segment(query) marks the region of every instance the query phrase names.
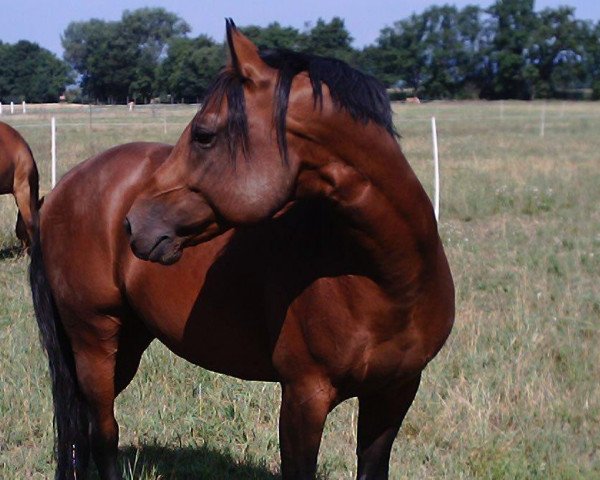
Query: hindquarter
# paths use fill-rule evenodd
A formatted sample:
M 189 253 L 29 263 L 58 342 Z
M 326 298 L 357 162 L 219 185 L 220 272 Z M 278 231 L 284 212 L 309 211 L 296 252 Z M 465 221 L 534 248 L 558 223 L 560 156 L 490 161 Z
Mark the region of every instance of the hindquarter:
M 0 194 L 8 194 L 13 192 L 14 175 L 15 167 L 12 154 L 7 148 L 6 144 L 0 138 Z

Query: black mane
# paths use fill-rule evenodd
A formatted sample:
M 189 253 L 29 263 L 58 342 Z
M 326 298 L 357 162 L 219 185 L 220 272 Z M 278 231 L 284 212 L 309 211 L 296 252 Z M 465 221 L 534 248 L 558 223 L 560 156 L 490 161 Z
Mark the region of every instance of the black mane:
M 378 80 L 351 67 L 341 60 L 281 49 L 264 49 L 260 51 L 260 58 L 269 66 L 280 71 L 275 91 L 275 122 L 279 147 L 283 159 L 287 164 L 288 158 L 286 135 L 286 117 L 293 78 L 301 72 L 307 72 L 311 81 L 315 108 L 323 103 L 322 84 L 326 84 L 335 106 L 348 112 L 354 120 L 365 124 L 372 121 L 381 126 L 392 136 L 397 135 L 393 125 L 391 107 L 385 88 Z M 228 100 L 228 128 L 230 151 L 233 157 L 237 147 L 241 143 L 244 153 L 247 153 L 248 135 L 244 96 L 242 86 L 244 79 L 229 70 L 224 70 L 207 93 L 205 105 L 215 98 L 222 99 L 225 94 Z

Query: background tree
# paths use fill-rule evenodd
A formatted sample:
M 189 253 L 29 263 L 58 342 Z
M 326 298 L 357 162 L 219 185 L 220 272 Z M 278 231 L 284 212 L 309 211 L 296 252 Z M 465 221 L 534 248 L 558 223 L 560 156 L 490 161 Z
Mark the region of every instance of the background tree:
M 81 85 L 83 94 L 93 100 L 104 102 L 117 101 L 124 101 L 128 95 L 130 85 L 134 79 L 137 64 L 135 46 L 128 43 L 126 38 L 122 37 L 119 23 L 94 19 L 83 22 L 71 22 L 63 34 L 62 43 L 65 51 L 64 58 L 81 76 Z
M 532 33 L 531 47 L 528 52 L 529 64 L 535 68 L 535 81 L 532 86 L 532 96 L 548 98 L 556 96 L 558 92 L 573 88 L 584 78 L 585 74 L 581 60 L 584 51 L 583 38 L 583 26 L 574 17 L 574 7 L 560 7 L 556 9 L 547 8 L 538 13 L 538 20 L 535 28 Z
M 586 77 L 585 85 L 590 85 L 592 92 L 592 98 L 596 100 L 600 100 L 600 21 L 595 24 L 591 22 L 585 22 L 581 24 L 581 30 L 583 46 L 583 60 L 582 62 Z
M 333 17 L 331 21 L 327 22 L 320 17 L 315 25 L 302 35 L 300 43 L 300 49 L 304 51 L 318 55 L 337 58 L 351 63 L 355 63 L 356 52 L 351 45 L 353 39 L 345 26 L 344 20 L 339 17 Z
M 156 64 L 165 53 L 168 42 L 174 38 L 181 38 L 188 34 L 191 30 L 189 24 L 175 14 L 167 11 L 163 8 L 141 8 L 133 11 L 125 10 L 122 16 L 121 23 L 121 34 L 127 37 L 127 41 L 137 46 L 138 51 Z
M 172 39 L 169 44 L 168 54 L 160 66 L 158 74 L 159 86 L 160 91 L 171 96 L 172 101 L 196 102 L 202 97 L 219 70 L 225 64 L 225 50 L 223 44 L 218 44 L 206 36 L 202 35 L 194 39 L 180 38 Z
M 481 69 L 479 55 L 481 36 L 479 25 L 480 8 L 471 6 L 459 11 L 455 6 L 446 5 L 441 7 L 430 7 L 420 14 L 414 14 L 409 17 L 381 30 L 376 46 L 366 48 L 361 55 L 361 64 L 366 70 L 375 75 L 388 86 L 398 86 L 412 89 L 415 94 L 438 98 L 458 96 L 467 83 L 476 81 L 475 73 Z
M 152 97 L 157 88 L 157 70 L 161 59 L 165 56 L 168 43 L 171 39 L 182 38 L 191 30 L 189 25 L 175 14 L 169 12 L 162 8 L 141 8 L 134 11 L 126 10 L 123 14 L 119 27 L 121 36 L 128 45 L 135 46 L 132 55 L 135 59 L 135 69 L 133 73 L 133 80 L 128 87 L 128 96 L 136 100 Z
M 425 63 L 424 89 L 429 97 L 440 98 L 449 98 L 456 97 L 473 71 L 475 61 L 473 56 L 480 55 L 475 47 L 478 35 L 471 28 L 479 13 L 477 8 L 472 7 L 464 11 L 459 11 L 456 7 L 446 5 L 441 7 L 432 7 L 424 11 L 422 15 L 423 33 L 421 48 L 424 49 Z
M 534 11 L 534 0 L 497 0 L 487 11 L 490 16 L 485 27 L 488 31 L 489 43 L 486 54 L 486 76 L 482 96 L 490 98 L 506 98 L 529 99 L 533 96 L 532 84 L 537 81 L 537 69 L 527 64 L 527 55 L 532 47 L 532 32 L 537 28 L 539 21 Z
M 421 89 L 424 80 L 426 60 L 425 52 L 420 46 L 424 36 L 424 27 L 422 15 L 412 14 L 409 18 L 395 22 L 393 27 L 386 27 L 381 30 L 375 46 L 368 47 L 363 50 L 360 62 L 364 69 L 378 78 L 387 86 L 398 86 L 412 88 L 416 93 Z
M 300 48 L 302 40 L 302 36 L 298 30 L 292 27 L 283 27 L 277 22 L 272 22 L 267 27 L 263 27 L 252 25 L 246 26 L 241 28 L 244 34 L 250 39 L 259 47 L 294 49 Z
M 265 27 L 251 25 L 241 28 L 259 47 L 288 48 L 342 59 L 379 78 L 386 86 L 406 89 L 426 98 L 511 98 L 558 97 L 591 90 L 600 99 L 600 23 L 577 21 L 572 7 L 562 7 L 535 12 L 533 0 L 497 0 L 486 11 L 472 4 L 461 9 L 448 5 L 430 7 L 382 29 L 375 43 L 359 51 L 352 47 L 352 38 L 342 18 L 319 19 L 303 31 L 274 22 Z M 203 95 L 211 80 L 225 60 L 222 45 L 205 36 L 188 39 L 189 26 L 176 15 L 159 8 L 145 8 L 131 12 L 126 10 L 118 23 L 95 20 L 71 23 L 63 34 L 65 58 L 79 73 L 83 94 L 100 101 L 124 101 L 129 97 L 139 101 L 158 96 L 178 101 L 195 101 Z
M 149 99 L 153 94 L 159 62 L 165 54 L 167 43 L 174 38 L 183 38 L 190 29 L 189 25 L 177 16 L 161 8 L 143 8 L 132 12 L 124 11 L 121 21 L 111 22 L 94 19 L 83 22 L 73 22 L 69 24 L 62 37 L 62 43 L 65 50 L 65 59 L 82 76 L 81 85 L 84 93 L 92 99 L 102 101 L 125 101 L 128 97 L 136 99 Z
M 475 98 L 479 96 L 485 67 L 483 57 L 483 50 L 485 43 L 484 32 L 481 27 L 482 23 L 483 11 L 477 6 L 469 5 L 458 11 L 457 26 L 462 44 L 461 49 L 461 84 L 455 95 L 459 97 L 466 97 Z
M 24 100 L 30 102 L 57 102 L 59 97 L 73 80 L 69 66 L 49 51 L 32 42 L 22 40 L 13 45 L 0 43 L 0 101 L 7 103 L 11 101 L 19 102 Z

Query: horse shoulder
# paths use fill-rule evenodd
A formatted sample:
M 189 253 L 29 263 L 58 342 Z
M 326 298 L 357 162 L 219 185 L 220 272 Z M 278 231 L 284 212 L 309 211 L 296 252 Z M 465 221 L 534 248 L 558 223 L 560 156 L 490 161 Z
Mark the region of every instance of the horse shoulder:
M 71 170 L 46 197 L 41 213 L 40 227 L 47 272 L 55 294 L 65 303 L 75 302 L 77 308 L 93 310 L 106 309 L 121 305 L 122 295 L 119 279 L 119 255 L 127 246 L 123 226 L 124 215 L 137 192 L 135 187 L 141 178 L 147 178 L 153 169 L 158 167 L 170 151 L 170 147 L 160 144 L 136 143 L 115 147 L 85 161 Z

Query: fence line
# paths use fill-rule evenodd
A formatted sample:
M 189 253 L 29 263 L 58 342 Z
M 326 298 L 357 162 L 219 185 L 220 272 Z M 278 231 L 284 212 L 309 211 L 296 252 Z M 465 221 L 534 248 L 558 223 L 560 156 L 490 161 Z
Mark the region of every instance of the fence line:
M 187 126 L 190 122 L 165 122 L 164 120 L 161 122 L 134 123 L 130 122 L 124 123 L 120 122 L 110 123 L 94 123 L 92 128 L 95 129 L 98 127 L 125 126 L 133 126 L 137 127 L 146 126 L 165 126 L 165 124 L 169 126 Z M 12 124 L 12 128 L 47 128 L 47 123 L 40 123 L 38 124 Z M 60 127 L 89 127 L 89 123 L 64 123 L 60 122 Z
M 470 115 L 467 117 L 463 116 L 451 115 L 446 116 L 442 113 L 436 112 L 437 118 L 442 118 L 446 121 L 457 121 L 464 122 L 474 120 L 498 121 L 523 120 L 535 120 L 539 117 L 535 115 L 505 115 L 502 119 L 491 115 L 489 116 L 476 116 Z M 555 120 L 563 122 L 566 120 L 575 119 L 593 119 L 600 120 L 600 114 L 596 115 L 588 114 L 573 115 L 563 116 L 557 113 Z M 430 116 L 406 116 L 402 117 L 400 112 L 396 111 L 393 112 L 394 120 L 407 121 L 418 120 L 416 121 L 430 122 Z M 548 120 L 548 114 L 546 113 L 546 120 Z
M 439 221 L 440 199 L 440 186 L 439 163 L 437 131 L 435 115 L 431 119 L 433 150 L 434 174 L 434 209 L 436 221 Z M 56 184 L 57 166 L 56 139 L 56 119 L 53 115 L 51 118 L 51 188 L 54 188 Z M 127 123 L 118 123 L 96 124 L 96 127 L 103 125 L 106 126 L 133 126 L 137 125 L 146 126 L 154 126 L 163 125 L 165 135 L 167 131 L 166 115 L 164 116 L 162 124 L 158 123 L 143 123 L 139 124 Z M 65 123 L 60 126 L 88 126 L 88 123 Z M 48 127 L 41 124 L 36 125 L 24 125 L 30 127 Z M 181 125 L 188 125 L 186 123 Z
M 93 124 L 92 128 L 113 126 L 118 127 L 126 126 L 137 127 L 151 126 L 164 128 L 165 123 L 169 126 L 186 126 L 190 122 L 169 122 L 165 116 L 162 121 L 146 122 L 110 122 L 109 120 L 101 121 L 96 120 Z M 558 116 L 555 118 L 549 118 L 547 113 L 543 116 L 543 120 L 541 115 L 537 121 L 544 123 L 544 129 L 553 122 L 562 124 L 569 120 L 580 120 L 591 119 L 600 120 L 600 115 L 584 115 Z M 466 120 L 464 117 L 452 116 L 445 116 L 437 114 L 436 117 L 442 119 L 446 122 L 457 121 L 464 123 L 472 121 L 483 120 L 500 121 L 500 118 L 486 117 L 477 117 L 469 116 Z M 394 113 L 394 120 L 401 122 L 425 122 L 430 123 L 432 117 L 401 117 L 398 113 Z M 26 124 L 10 124 L 15 128 L 47 128 L 47 123 L 28 123 Z M 90 122 L 60 122 L 60 127 L 90 127 Z M 504 121 L 514 119 L 527 120 L 536 121 L 536 116 L 505 116 Z
M 462 122 L 482 120 L 490 121 L 494 121 L 527 120 L 534 121 L 540 117 L 533 115 L 526 116 L 520 115 L 509 116 L 505 115 L 503 119 L 491 116 L 468 116 L 467 118 L 458 116 L 445 116 L 436 111 L 436 117 L 444 119 L 444 121 L 458 121 Z M 550 120 L 554 120 L 563 123 L 568 120 L 583 120 L 587 119 L 600 120 L 600 115 L 576 115 L 562 116 L 558 114 L 553 118 L 547 112 L 544 114 L 546 123 Z M 105 125 L 115 125 L 120 126 L 129 125 L 133 126 L 148 125 L 163 125 L 164 120 L 160 122 L 111 122 L 108 118 L 102 121 L 95 120 L 92 126 Z M 430 122 L 430 116 L 419 116 L 415 117 L 407 116 L 402 116 L 399 112 L 394 112 L 394 120 L 405 122 L 415 121 Z M 89 126 L 89 121 L 87 122 L 71 122 L 61 123 L 61 125 L 68 126 Z M 22 124 L 18 126 L 40 126 L 43 124 Z M 185 122 L 174 122 L 182 125 Z
M 176 105 L 140 105 L 135 107 L 134 111 L 128 111 L 126 106 L 103 106 L 99 107 L 85 106 L 76 110 L 66 109 L 51 118 L 51 132 L 52 188 L 57 181 L 57 148 L 56 127 L 67 128 L 106 129 L 112 127 L 162 128 L 164 134 L 168 134 L 167 125 L 183 128 L 189 124 L 189 119 L 180 120 L 188 114 L 192 108 L 197 111 L 198 105 Z M 490 109 L 489 114 L 469 115 L 444 114 L 443 109 L 434 109 L 436 115 L 431 117 L 405 115 L 408 111 L 396 108 L 393 119 L 398 123 L 405 124 L 409 122 L 418 123 L 431 122 L 433 147 L 434 187 L 434 208 L 436 219 L 439 220 L 440 210 L 440 186 L 439 153 L 437 138 L 437 121 L 449 122 L 459 122 L 467 124 L 495 121 L 502 122 L 504 130 L 513 127 L 523 129 L 521 122 L 510 126 L 510 121 L 525 121 L 528 133 L 532 134 L 531 128 L 539 125 L 539 136 L 544 138 L 546 127 L 553 125 L 563 125 L 567 122 L 577 120 L 600 120 L 600 114 L 583 113 L 579 114 L 564 114 L 564 102 L 559 109 L 548 109 L 546 103 L 542 104 L 540 109 L 533 110 L 528 114 L 509 115 L 503 101 L 500 105 L 500 114 Z M 15 128 L 48 128 L 46 112 L 39 119 L 34 118 L 37 113 L 29 109 L 27 117 L 34 121 L 40 119 L 40 123 L 22 123 L 11 125 Z M 90 121 L 68 121 L 70 116 L 79 116 L 78 120 L 89 112 Z M 170 109 L 177 107 L 178 115 L 172 114 L 172 118 L 178 121 L 168 122 Z M 116 116 L 110 117 L 111 112 L 122 118 L 132 118 L 131 122 L 121 121 L 113 122 L 112 119 L 120 119 Z M 92 121 L 92 117 L 94 112 L 99 116 Z M 27 113 L 27 108 L 23 102 L 23 110 Z M 414 107 L 410 107 L 410 113 L 415 112 Z M 14 103 L 11 102 L 11 110 L 14 111 Z M 150 112 L 153 117 L 145 117 Z M 0 102 L 0 114 L 3 106 Z M 61 118 L 67 120 L 62 123 Z

